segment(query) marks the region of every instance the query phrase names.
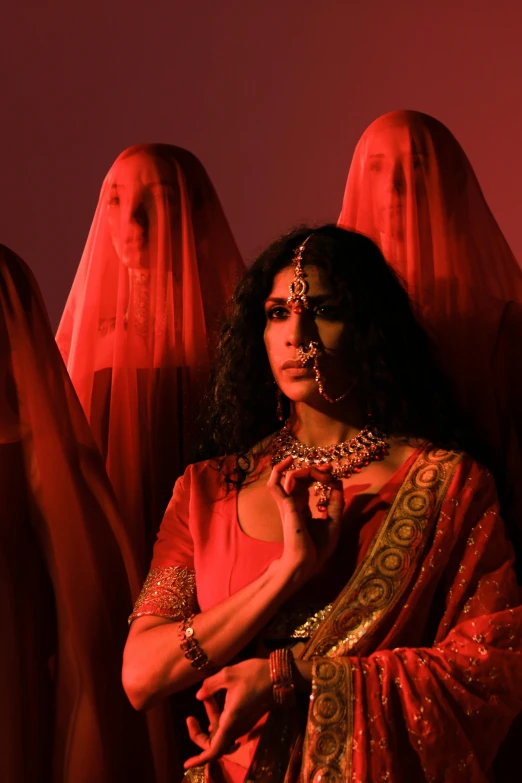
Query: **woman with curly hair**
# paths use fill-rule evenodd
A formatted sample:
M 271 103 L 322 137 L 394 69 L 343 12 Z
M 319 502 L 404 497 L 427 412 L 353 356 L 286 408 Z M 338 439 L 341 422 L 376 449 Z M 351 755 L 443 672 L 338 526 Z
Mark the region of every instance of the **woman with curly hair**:
M 512 565 L 512 548 L 505 538 L 492 477 L 469 453 L 475 450 L 433 357 L 431 342 L 415 318 L 406 292 L 376 246 L 366 237 L 332 226 L 300 229 L 276 241 L 256 260 L 238 287 L 221 338 L 208 414 L 209 460 L 189 466 L 177 483 L 156 542 L 150 573 L 135 607 L 124 659 L 123 682 L 131 702 L 138 710 L 200 681 L 197 695 L 208 716 L 208 729 L 193 717 L 188 720 L 190 735 L 202 752 L 185 762 L 188 780 L 239 781 L 486 781 L 499 744 L 522 705 L 522 612 Z

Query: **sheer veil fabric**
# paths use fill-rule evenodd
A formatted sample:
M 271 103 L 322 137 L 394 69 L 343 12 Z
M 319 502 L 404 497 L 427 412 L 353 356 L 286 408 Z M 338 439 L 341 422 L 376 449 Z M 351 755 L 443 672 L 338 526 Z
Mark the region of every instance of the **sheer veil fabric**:
M 516 540 L 519 562 L 522 555 L 522 366 L 518 346 L 522 344 L 522 272 L 483 196 L 478 180 L 462 147 L 444 125 L 432 117 L 416 111 L 396 111 L 378 118 L 366 129 L 356 147 L 350 167 L 339 224 L 372 237 L 403 280 L 438 346 L 440 361 L 456 385 L 460 398 L 489 450 L 511 535 Z
M 118 157 L 105 178 L 87 243 L 56 335 L 56 339 L 104 460 L 143 573 L 150 560 L 152 545 L 176 479 L 190 458 L 194 425 L 209 371 L 209 359 L 221 312 L 245 268 L 215 191 L 201 163 L 187 150 L 164 144 L 146 144 L 129 148 Z
M 104 466 L 54 340 L 37 284 L 24 262 L 4 246 L 0 246 L 0 501 L 2 505 L 0 528 L 0 606 L 5 630 L 0 647 L 0 730 L 2 738 L 2 780 L 8 783 L 59 783 L 84 783 L 134 779 L 168 782 L 177 766 L 164 713 L 154 709 L 148 719 L 132 710 L 121 687 L 121 662 L 126 633 L 126 618 L 139 587 L 138 571 Z

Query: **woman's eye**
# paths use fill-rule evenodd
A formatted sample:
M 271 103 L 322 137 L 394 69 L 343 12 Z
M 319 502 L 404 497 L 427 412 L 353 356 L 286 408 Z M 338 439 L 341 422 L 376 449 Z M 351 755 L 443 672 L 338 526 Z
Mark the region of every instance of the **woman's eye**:
M 335 306 L 329 305 L 325 305 L 314 308 L 314 314 L 319 317 L 334 320 L 340 316 L 338 310 Z
M 280 306 L 270 308 L 267 312 L 267 318 L 270 320 L 278 320 L 286 318 L 288 315 L 288 309 L 284 307 Z
M 120 203 L 119 197 L 115 196 L 111 197 L 108 203 L 109 203 L 109 206 L 113 206 L 121 204 Z

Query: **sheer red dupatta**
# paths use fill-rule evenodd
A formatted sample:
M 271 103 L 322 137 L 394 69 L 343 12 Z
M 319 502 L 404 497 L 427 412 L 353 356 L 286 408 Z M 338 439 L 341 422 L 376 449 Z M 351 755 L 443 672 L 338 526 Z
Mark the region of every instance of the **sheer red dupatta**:
M 280 715 L 271 714 L 246 781 L 313 782 L 321 780 L 407 783 L 411 781 L 490 782 L 493 759 L 517 712 L 522 708 L 522 611 L 512 565 L 512 549 L 504 537 L 492 478 L 468 458 L 427 447 L 415 460 L 369 551 L 302 655 L 314 661 L 312 693 L 304 734 L 296 737 L 295 727 Z
M 162 143 L 132 147 L 117 158 L 105 179 L 89 236 L 57 334 L 58 344 L 102 454 L 143 573 L 149 563 L 152 546 L 175 481 L 187 463 L 192 445 L 193 426 L 209 372 L 209 353 L 220 315 L 244 267 L 218 198 L 202 164 L 188 151 Z
M 37 285 L 26 264 L 6 248 L 0 245 L 0 316 L 2 365 L 4 384 L 0 403 L 10 416 L 2 415 L 2 473 L 12 477 L 8 508 L 2 510 L 2 554 L 12 561 L 0 573 L 2 603 L 10 609 L 4 620 L 14 620 L 0 646 L 0 668 L 5 687 L 2 691 L 2 752 L 12 760 L 7 781 L 55 781 L 75 783 L 123 780 L 170 781 L 175 768 L 161 711 L 151 715 L 151 740 L 145 717 L 132 711 L 121 686 L 121 659 L 126 636 L 126 618 L 139 587 L 139 576 L 105 471 L 80 405 L 54 341 Z M 13 444 L 18 451 L 14 461 Z
M 485 200 L 473 169 L 461 146 L 447 128 L 432 117 L 415 111 L 397 111 L 380 117 L 367 128 L 356 147 L 348 175 L 339 225 L 369 235 L 381 248 L 386 258 L 405 282 L 436 342 L 443 367 L 456 384 L 463 405 L 473 418 L 477 430 L 489 447 L 509 532 L 517 546 L 517 557 L 522 557 L 522 373 L 520 355 L 516 348 L 522 339 L 522 272 Z

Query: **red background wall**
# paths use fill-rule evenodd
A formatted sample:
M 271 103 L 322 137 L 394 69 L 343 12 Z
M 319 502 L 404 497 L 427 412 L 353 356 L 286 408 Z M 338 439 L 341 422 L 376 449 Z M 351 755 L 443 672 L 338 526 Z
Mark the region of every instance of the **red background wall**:
M 164 141 L 187 147 L 200 157 L 213 178 L 243 254 L 251 258 L 270 238 L 298 221 L 337 219 L 346 175 L 355 142 L 368 123 L 378 115 L 394 108 L 414 108 L 431 113 L 447 124 L 464 146 L 476 170 L 488 200 L 517 256 L 522 260 L 522 150 L 522 5 L 516 0 L 347 0 L 200 0 L 196 2 L 172 0 L 27 0 L 11 2 L 0 19 L 0 241 L 12 247 L 32 266 L 41 285 L 54 326 L 59 318 L 84 244 L 103 177 L 116 155 L 125 147 L 141 141 Z

